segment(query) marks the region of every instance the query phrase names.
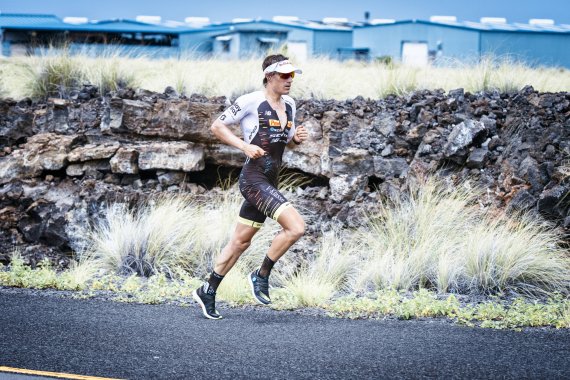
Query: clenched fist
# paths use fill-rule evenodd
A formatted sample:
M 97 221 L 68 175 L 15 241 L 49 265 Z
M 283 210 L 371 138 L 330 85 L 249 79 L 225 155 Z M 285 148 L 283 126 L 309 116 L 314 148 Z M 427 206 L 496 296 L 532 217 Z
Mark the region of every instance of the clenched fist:
M 296 131 L 295 134 L 293 138 L 294 142 L 298 144 L 308 139 L 308 132 L 304 126 L 302 125 L 300 125 L 296 127 Z
M 261 147 L 257 146 L 257 145 L 244 143 L 242 147 L 242 150 L 246 155 L 247 156 L 252 159 L 256 159 L 261 157 L 265 155 L 266 153 Z

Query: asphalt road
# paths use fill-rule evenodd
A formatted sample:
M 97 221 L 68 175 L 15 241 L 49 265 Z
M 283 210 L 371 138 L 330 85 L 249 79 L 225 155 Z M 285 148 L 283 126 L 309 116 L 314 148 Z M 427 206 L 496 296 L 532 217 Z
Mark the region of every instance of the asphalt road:
M 251 378 L 289 379 L 432 378 L 517 378 L 570 378 L 570 330 L 538 329 L 519 332 L 455 326 L 445 321 L 347 320 L 275 311 L 263 307 L 220 309 L 225 319 L 217 321 L 203 319 L 198 308 L 169 305 L 156 306 L 118 303 L 98 300 L 80 300 L 38 295 L 33 292 L 0 290 L 0 366 L 105 377 L 136 379 Z

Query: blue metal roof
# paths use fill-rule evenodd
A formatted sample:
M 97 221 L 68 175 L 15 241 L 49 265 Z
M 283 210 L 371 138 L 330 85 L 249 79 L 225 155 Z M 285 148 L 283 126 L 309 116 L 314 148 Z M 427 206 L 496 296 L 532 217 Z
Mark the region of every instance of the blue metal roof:
M 200 27 L 192 29 L 186 30 L 182 30 L 176 32 L 182 34 L 198 33 L 219 32 L 224 32 L 229 30 L 229 28 L 225 26 L 208 26 L 204 27 Z
M 282 34 L 287 33 L 290 31 L 287 29 L 265 29 L 261 28 L 251 29 L 242 29 L 238 28 L 234 29 L 228 29 L 226 28 L 224 33 L 222 34 L 226 35 L 240 33 L 271 33 Z
M 241 25 L 256 24 L 276 25 L 281 27 L 294 28 L 315 31 L 327 31 L 350 32 L 353 27 L 345 25 L 334 25 L 311 21 L 300 20 L 288 22 L 279 22 L 260 19 L 242 22 L 234 22 L 211 24 L 203 27 L 175 26 L 169 26 L 153 24 L 123 19 L 107 20 L 82 24 L 73 24 L 65 23 L 60 19 L 54 15 L 14 14 L 0 14 L 0 28 L 5 29 L 16 29 L 62 31 L 112 32 L 166 33 L 171 34 L 216 31 L 233 28 L 238 29 Z
M 537 25 L 517 23 L 485 23 L 466 21 L 436 21 L 414 20 L 404 20 L 391 23 L 372 25 L 357 26 L 354 28 L 370 28 L 383 27 L 391 25 L 406 24 L 421 24 L 441 26 L 487 32 L 513 32 L 536 33 L 570 33 L 570 25 Z
M 211 24 L 211 26 L 238 27 L 239 25 L 252 24 L 266 24 L 290 27 L 301 29 L 316 31 L 351 31 L 352 27 L 349 26 L 339 25 L 324 24 L 319 22 L 301 20 L 297 21 L 285 22 L 278 22 L 270 20 L 257 19 L 252 21 L 224 23 Z
M 192 30 L 195 28 L 187 27 L 166 27 L 161 25 L 151 24 L 130 20 L 119 19 L 115 20 L 105 20 L 94 23 L 80 24 L 74 25 L 68 24 L 64 24 L 68 30 L 79 31 L 115 32 L 120 33 L 124 32 L 139 33 L 177 34 L 183 31 Z
M 5 29 L 39 30 L 60 31 L 74 31 L 124 33 L 146 33 L 175 34 L 196 29 L 187 26 L 179 27 L 172 27 L 146 23 L 130 20 L 124 20 L 120 19 L 112 20 L 106 20 L 81 24 L 73 24 L 65 23 L 60 19 L 52 15 L 37 15 L 15 14 L 0 14 L 0 28 Z
M 349 32 L 353 29 L 351 27 L 330 25 L 308 21 L 299 21 L 305 24 L 301 24 L 293 22 L 289 23 L 285 22 L 278 22 L 267 20 L 258 19 L 249 21 L 235 22 L 213 23 L 200 28 L 196 28 L 191 30 L 183 31 L 180 33 L 194 33 L 225 30 L 232 31 L 234 30 L 241 31 L 240 26 L 255 24 L 261 25 L 259 30 L 261 30 L 263 24 L 275 25 L 287 28 L 295 28 L 314 31 L 328 31 Z M 289 29 L 284 29 L 282 30 L 286 31 Z
M 237 28 L 241 25 L 254 24 L 266 24 L 315 31 L 329 31 L 348 32 L 355 28 L 368 28 L 383 27 L 388 25 L 412 23 L 441 26 L 486 32 L 492 31 L 503 32 L 548 33 L 570 33 L 570 25 L 537 25 L 518 23 L 485 23 L 466 21 L 445 21 L 403 20 L 388 24 L 366 25 L 333 25 L 315 21 L 298 20 L 286 21 L 276 21 L 259 19 L 242 22 L 232 22 L 212 24 L 203 27 L 175 26 L 158 25 L 123 19 L 107 20 L 82 24 L 73 24 L 65 23 L 55 15 L 43 14 L 0 14 L 0 29 L 21 29 L 61 31 L 114 32 L 119 33 L 123 32 L 172 34 L 216 31 L 233 28 Z
M 7 27 L 16 27 L 20 26 L 31 27 L 37 25 L 57 25 L 63 23 L 60 19 L 54 15 L 42 14 L 8 14 L 0 13 L 0 27 L 4 28 Z

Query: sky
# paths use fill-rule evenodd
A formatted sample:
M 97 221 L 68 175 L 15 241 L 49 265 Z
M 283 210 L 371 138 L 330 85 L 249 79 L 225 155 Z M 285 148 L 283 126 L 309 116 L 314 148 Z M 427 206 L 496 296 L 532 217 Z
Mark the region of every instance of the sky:
M 270 19 L 275 15 L 290 16 L 297 16 L 303 19 L 319 20 L 325 17 L 345 17 L 353 21 L 363 21 L 365 11 L 370 12 L 370 18 L 386 18 L 399 20 L 410 19 L 428 19 L 433 15 L 445 15 L 456 16 L 458 20 L 478 21 L 482 17 L 506 17 L 508 22 L 527 22 L 532 18 L 545 18 L 554 19 L 557 24 L 570 24 L 570 0 L 347 0 L 343 1 L 289 0 L 274 1 L 260 0 L 243 1 L 237 0 L 181 0 L 0 0 L 0 13 L 35 13 L 54 14 L 60 17 L 72 16 L 79 17 L 87 17 L 92 20 L 122 18 L 133 19 L 138 15 L 162 16 L 162 20 L 182 21 L 189 16 L 209 17 L 212 22 L 221 22 L 230 21 L 234 18 L 255 18 Z

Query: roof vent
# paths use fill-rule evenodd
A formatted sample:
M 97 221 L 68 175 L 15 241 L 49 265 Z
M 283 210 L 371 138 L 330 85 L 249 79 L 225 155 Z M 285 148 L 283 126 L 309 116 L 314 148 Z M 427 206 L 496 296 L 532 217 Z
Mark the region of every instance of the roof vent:
M 189 25 L 198 27 L 199 26 L 203 26 L 209 24 L 210 24 L 210 18 L 208 17 L 186 17 L 184 20 L 185 23 Z
M 153 24 L 160 24 L 161 22 L 161 16 L 137 15 L 139 16 L 136 16 L 136 21 L 144 23 Z
M 275 16 L 271 19 L 275 22 L 297 22 L 300 20 L 299 17 L 295 16 Z
M 498 17 L 482 17 L 481 19 L 480 17 L 480 22 L 484 24 L 505 24 L 507 23 L 507 19 L 506 18 Z
M 457 22 L 457 17 L 455 16 L 451 16 L 433 15 L 435 16 L 431 16 L 429 20 L 432 22 Z
M 250 18 L 233 18 L 232 21 L 232 23 L 241 23 L 250 22 L 254 20 Z
M 325 24 L 344 24 L 349 22 L 348 18 L 332 17 L 326 17 L 322 19 L 322 22 Z
M 552 19 L 530 19 L 529 22 L 530 25 L 546 25 L 551 26 L 555 24 L 554 20 Z
M 84 24 L 89 22 L 88 18 L 86 17 L 73 17 L 69 16 L 71 17 L 64 17 L 63 20 L 64 23 L 73 24 Z
M 395 23 L 396 21 L 395 19 L 391 19 L 377 18 L 378 19 L 373 19 L 368 22 L 372 25 L 388 24 Z

